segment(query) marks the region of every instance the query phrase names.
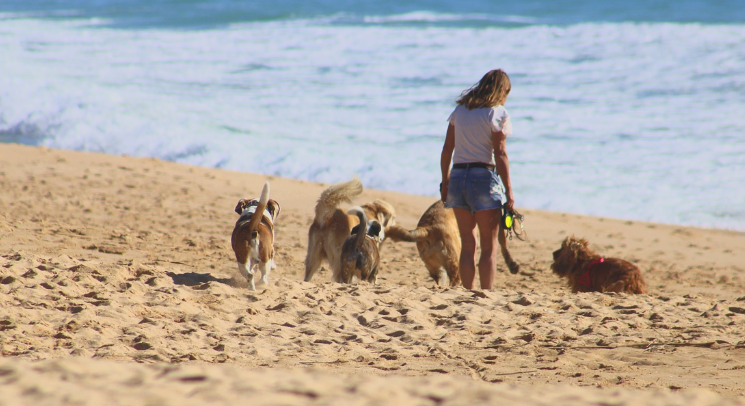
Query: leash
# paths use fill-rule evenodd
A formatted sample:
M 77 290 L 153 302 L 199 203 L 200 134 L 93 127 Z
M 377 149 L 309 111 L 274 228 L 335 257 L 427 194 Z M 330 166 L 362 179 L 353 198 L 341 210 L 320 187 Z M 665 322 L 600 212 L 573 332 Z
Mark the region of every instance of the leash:
M 523 225 L 525 217 L 513 208 L 512 212 L 506 211 L 503 215 L 502 220 L 502 224 L 506 229 L 509 240 L 512 240 L 513 234 L 518 239 L 522 241 L 526 241 L 528 237 Z

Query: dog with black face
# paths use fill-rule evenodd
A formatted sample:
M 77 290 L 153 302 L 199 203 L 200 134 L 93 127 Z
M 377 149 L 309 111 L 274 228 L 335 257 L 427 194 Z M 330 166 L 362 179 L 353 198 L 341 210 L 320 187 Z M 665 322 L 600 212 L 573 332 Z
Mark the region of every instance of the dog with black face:
M 360 180 L 356 178 L 349 181 L 332 185 L 322 192 L 315 207 L 315 217 L 308 231 L 308 241 L 307 254 L 305 260 L 305 281 L 309 282 L 325 261 L 329 264 L 332 280 L 339 283 L 343 282 L 341 258 L 341 248 L 351 231 L 359 222 L 358 216 L 349 214 L 339 208 L 344 203 L 350 203 L 363 192 L 363 186 Z M 377 199 L 359 206 L 365 214 L 365 218 L 374 219 L 380 224 L 382 230 L 386 230 L 395 224 L 396 211 L 391 204 L 383 200 Z M 379 250 L 385 238 L 385 233 L 381 232 L 377 240 Z
M 553 263 L 551 267 L 554 273 L 561 277 L 567 278 L 569 285 L 573 292 L 612 292 L 642 294 L 647 292 L 646 285 L 638 267 L 632 263 L 618 258 L 604 258 L 590 249 L 588 241 L 572 236 L 565 239 L 559 249 L 553 252 Z
M 346 213 L 357 215 L 360 223 L 352 229 L 351 236 L 347 237 L 342 246 L 341 253 L 342 279 L 344 283 L 351 283 L 354 277 L 361 281 L 365 281 L 375 284 L 377 279 L 379 260 L 379 254 L 378 245 L 383 233 L 381 224 L 376 220 L 372 220 L 368 221 L 364 211 L 361 207 L 353 207 Z
M 236 223 L 232 234 L 231 243 L 237 261 L 239 273 L 246 278 L 250 290 L 256 290 L 254 278 L 255 268 L 261 272 L 261 283 L 268 284 L 269 272 L 277 267 L 274 261 L 274 223 L 280 212 L 280 205 L 274 200 L 269 198 L 269 184 L 265 183 L 260 200 L 252 199 L 240 199 L 235 209 L 240 216 Z

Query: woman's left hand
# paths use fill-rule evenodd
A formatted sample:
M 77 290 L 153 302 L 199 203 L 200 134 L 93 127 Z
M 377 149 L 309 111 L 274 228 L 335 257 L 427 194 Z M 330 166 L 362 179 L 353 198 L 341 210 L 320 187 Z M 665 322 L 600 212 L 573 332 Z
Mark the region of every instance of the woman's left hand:
M 505 210 L 511 212 L 515 211 L 514 210 L 514 202 L 513 198 L 509 197 L 508 197 L 505 204 L 504 205 Z

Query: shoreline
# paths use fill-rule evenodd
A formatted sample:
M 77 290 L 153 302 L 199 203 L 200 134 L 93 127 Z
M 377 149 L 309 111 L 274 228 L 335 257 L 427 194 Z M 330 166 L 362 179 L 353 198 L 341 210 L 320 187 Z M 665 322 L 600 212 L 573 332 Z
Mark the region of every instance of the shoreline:
M 210 220 L 219 220 L 217 236 L 228 238 L 235 220 L 233 208 L 239 198 L 258 196 L 265 180 L 272 184 L 272 197 L 282 203 L 282 215 L 277 222 L 278 244 L 292 244 L 293 251 L 300 248 L 300 252 L 293 254 L 292 266 L 302 265 L 307 244 L 307 228 L 311 223 L 317 198 L 329 184 L 265 175 L 194 166 L 157 159 L 61 150 L 17 144 L 0 144 L 0 154 L 7 164 L 0 172 L 6 181 L 13 177 L 24 185 L 5 188 L 26 199 L 36 192 L 53 196 L 70 209 L 82 208 L 100 219 L 117 215 L 125 217 L 138 210 L 169 210 L 179 205 L 169 201 L 179 195 L 198 200 L 199 211 L 210 213 Z M 587 238 L 595 250 L 605 255 L 621 257 L 638 263 L 644 273 L 655 268 L 657 262 L 669 253 L 688 266 L 715 268 L 730 268 L 745 273 L 745 269 L 737 253 L 745 243 L 745 232 L 722 229 L 667 224 L 528 209 L 524 209 L 526 230 L 530 239 L 527 243 L 514 240 L 509 244 L 519 262 L 533 262 L 530 267 L 546 269 L 551 261 L 551 254 L 565 237 L 571 235 Z M 354 205 L 380 198 L 386 200 L 396 208 L 398 224 L 414 229 L 423 211 L 437 198 L 366 188 Z M 65 198 L 50 182 L 61 180 L 77 190 L 90 190 L 97 193 L 84 203 L 91 203 L 105 192 L 130 199 L 133 205 L 122 201 L 103 208 L 88 207 L 72 194 Z M 384 248 L 391 247 L 399 253 L 419 260 L 414 245 L 387 243 Z M 0 229 L 9 227 L 4 219 L 0 216 Z M 668 268 L 677 269 L 676 261 L 670 261 Z M 498 258 L 498 273 L 505 267 Z M 293 237 L 287 242 L 284 230 Z M 191 193 L 189 186 L 197 187 L 198 191 Z M 27 172 L 24 179 L 18 169 Z M 170 219 L 173 215 L 166 211 L 164 215 Z M 195 216 L 180 209 L 181 214 Z M 29 203 L 32 214 L 35 203 Z M 81 214 L 72 212 L 71 217 Z
M 50 151 L 68 152 L 74 154 L 88 154 L 138 160 L 150 160 L 179 165 L 189 168 L 200 168 L 210 170 L 214 170 L 260 177 L 267 179 L 283 179 L 289 181 L 294 181 L 304 183 L 316 184 L 327 188 L 331 183 L 274 175 L 217 168 L 213 167 L 193 165 L 151 157 L 141 156 L 133 156 L 125 154 L 112 154 L 99 152 L 68 150 L 18 143 L 0 143 L 0 147 L 7 146 L 12 146 L 24 148 L 32 148 Z M 607 220 L 621 222 L 630 222 L 648 225 L 654 225 L 695 229 L 703 231 L 713 231 L 730 232 L 739 236 L 745 236 L 745 229 L 710 227 L 688 224 L 661 222 L 620 217 L 604 216 L 590 214 L 530 208 L 523 208 L 524 211 L 551 213 L 559 215 L 584 217 L 601 221 Z M 414 198 L 421 198 L 434 200 L 439 197 L 435 195 L 430 196 L 426 195 L 414 194 L 394 190 L 382 189 L 369 189 L 365 187 L 366 191 L 374 191 L 384 194 L 407 196 Z M 343 178 L 340 182 L 346 181 Z
M 745 233 L 524 209 L 529 240 L 508 243 L 522 273 L 511 276 L 499 257 L 494 290 L 486 292 L 433 286 L 413 244 L 385 242 L 379 284 L 342 285 L 329 282 L 329 271 L 320 271 L 310 283 L 302 282 L 308 230 L 318 197 L 328 184 L 186 165 L 153 159 L 60 150 L 0 143 L 0 189 L 0 305 L 7 314 L 0 316 L 0 371 L 11 371 L 0 377 L 0 393 L 9 393 L 8 404 L 63 402 L 71 378 L 79 396 L 112 403 L 114 394 L 129 393 L 133 384 L 164 403 L 189 404 L 192 389 L 222 405 L 229 399 L 251 399 L 251 391 L 259 391 L 267 403 L 308 403 L 309 399 L 343 402 L 339 387 L 357 388 L 355 398 L 378 399 L 374 388 L 386 388 L 403 404 L 458 402 L 484 392 L 488 399 L 511 399 L 522 405 L 545 404 L 545 398 L 526 396 L 534 390 L 579 404 L 633 404 L 640 395 L 648 403 L 694 404 L 724 402 L 744 405 L 745 353 L 745 267 L 740 259 Z M 586 237 L 599 253 L 636 262 L 648 283 L 649 295 L 574 294 L 550 271 L 551 253 L 568 234 Z M 271 181 L 271 195 L 283 208 L 276 222 L 276 268 L 268 286 L 251 293 L 237 273 L 229 238 L 237 216 L 233 210 L 239 198 L 258 196 L 265 180 Z M 437 198 L 366 189 L 353 205 L 380 198 L 396 207 L 398 224 L 413 229 L 422 213 Z M 415 397 L 407 385 L 429 377 L 439 383 L 453 377 L 455 383 L 420 387 Z M 174 377 L 153 377 L 170 367 Z M 244 379 L 227 378 L 235 368 Z M 251 388 L 233 382 L 251 380 Z

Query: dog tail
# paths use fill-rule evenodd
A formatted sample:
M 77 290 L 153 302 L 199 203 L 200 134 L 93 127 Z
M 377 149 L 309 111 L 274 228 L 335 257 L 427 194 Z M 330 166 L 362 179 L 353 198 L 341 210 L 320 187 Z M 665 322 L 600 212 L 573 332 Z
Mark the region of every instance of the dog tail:
M 429 233 L 428 229 L 424 228 L 419 228 L 412 230 L 408 230 L 398 225 L 393 225 L 386 230 L 386 238 L 390 238 L 392 241 L 397 242 L 401 241 L 408 242 L 416 242 L 427 238 Z
M 367 232 L 367 218 L 365 212 L 360 207 L 356 206 L 348 210 L 346 214 L 353 214 L 357 216 L 360 222 L 356 232 L 355 245 L 357 252 L 360 252 L 366 236 Z
M 333 213 L 341 203 L 351 203 L 352 199 L 360 195 L 364 189 L 360 179 L 356 177 L 349 181 L 332 185 L 321 193 L 315 208 L 315 220 L 318 225 L 322 225 L 326 223 Z
M 264 214 L 269 198 L 269 184 L 267 181 L 264 186 L 256 210 L 251 217 L 248 224 L 248 230 L 253 231 L 257 229 L 260 222 Z

